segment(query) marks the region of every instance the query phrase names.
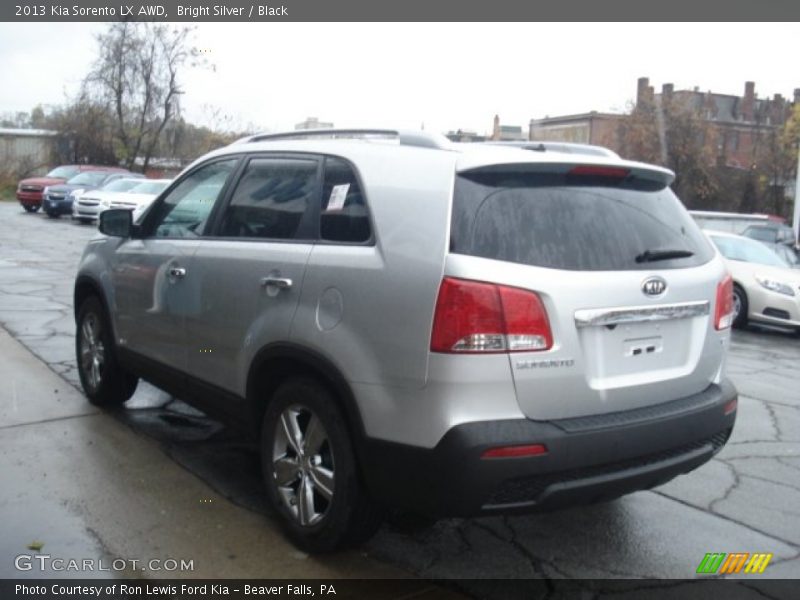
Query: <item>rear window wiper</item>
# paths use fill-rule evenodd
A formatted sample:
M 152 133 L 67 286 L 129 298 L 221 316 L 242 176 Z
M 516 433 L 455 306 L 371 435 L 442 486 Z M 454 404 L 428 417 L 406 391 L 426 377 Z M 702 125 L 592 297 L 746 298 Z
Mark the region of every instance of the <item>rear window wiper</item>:
M 662 250 L 646 250 L 635 257 L 635 261 L 638 263 L 659 261 L 672 259 L 687 258 L 693 256 L 693 252 L 687 250 L 671 249 L 666 249 Z

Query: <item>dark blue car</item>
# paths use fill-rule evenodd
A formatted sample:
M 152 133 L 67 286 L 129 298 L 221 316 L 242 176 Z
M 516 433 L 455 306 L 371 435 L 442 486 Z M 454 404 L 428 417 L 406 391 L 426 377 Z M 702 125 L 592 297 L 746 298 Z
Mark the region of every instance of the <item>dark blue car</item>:
M 126 170 L 118 168 L 110 168 L 106 170 L 95 170 L 83 172 L 69 179 L 66 183 L 47 187 L 43 194 L 42 206 L 45 213 L 52 218 L 57 218 L 64 214 L 72 214 L 72 205 L 76 197 L 89 190 L 98 188 L 118 178 L 136 176 Z

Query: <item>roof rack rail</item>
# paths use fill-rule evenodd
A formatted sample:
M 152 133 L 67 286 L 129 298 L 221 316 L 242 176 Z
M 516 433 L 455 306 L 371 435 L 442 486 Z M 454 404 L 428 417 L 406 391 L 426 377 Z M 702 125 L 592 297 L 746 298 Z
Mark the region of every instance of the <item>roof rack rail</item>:
M 389 139 L 396 138 L 401 145 L 440 149 L 452 149 L 451 142 L 443 135 L 424 131 L 388 129 L 379 129 L 357 128 L 345 129 L 327 128 L 290 131 L 279 133 L 264 133 L 252 135 L 238 140 L 233 144 L 260 142 L 265 141 L 301 139 L 323 139 L 327 138 L 334 139 Z

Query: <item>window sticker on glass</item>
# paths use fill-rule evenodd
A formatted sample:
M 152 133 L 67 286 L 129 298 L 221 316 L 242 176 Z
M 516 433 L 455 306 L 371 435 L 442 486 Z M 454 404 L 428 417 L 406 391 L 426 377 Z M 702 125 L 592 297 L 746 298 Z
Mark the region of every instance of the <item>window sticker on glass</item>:
M 339 211 L 343 209 L 350 186 L 350 183 L 333 186 L 326 209 L 326 211 Z

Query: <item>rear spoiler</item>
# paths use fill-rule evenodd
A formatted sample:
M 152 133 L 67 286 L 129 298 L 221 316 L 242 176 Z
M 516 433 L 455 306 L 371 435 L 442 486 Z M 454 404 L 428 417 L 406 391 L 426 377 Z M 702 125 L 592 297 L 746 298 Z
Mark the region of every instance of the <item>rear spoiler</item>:
M 536 162 L 500 163 L 479 165 L 458 169 L 459 174 L 467 176 L 476 176 L 494 174 L 548 174 L 574 177 L 576 182 L 582 179 L 596 183 L 611 181 L 626 184 L 625 187 L 661 188 L 669 186 L 676 177 L 671 170 L 651 165 L 626 161 L 594 161 L 565 163 L 561 162 L 538 161 Z

